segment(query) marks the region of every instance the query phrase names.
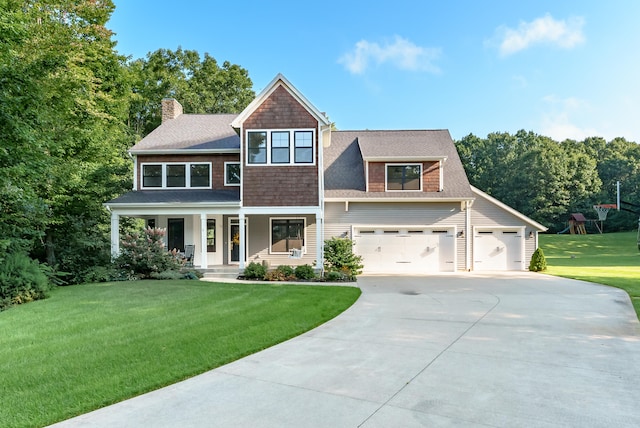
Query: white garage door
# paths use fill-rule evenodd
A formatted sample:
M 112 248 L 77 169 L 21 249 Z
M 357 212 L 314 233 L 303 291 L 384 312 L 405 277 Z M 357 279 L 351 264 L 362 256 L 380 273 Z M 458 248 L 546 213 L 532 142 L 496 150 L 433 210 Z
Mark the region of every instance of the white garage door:
M 363 257 L 363 273 L 378 274 L 429 273 L 455 270 L 455 240 L 453 227 L 440 229 L 424 228 L 362 227 L 354 228 L 354 252 Z
M 520 229 L 483 229 L 477 228 L 474 233 L 473 251 L 474 259 L 474 270 L 479 271 L 498 271 L 523 270 L 523 254 L 524 248 L 523 231 Z

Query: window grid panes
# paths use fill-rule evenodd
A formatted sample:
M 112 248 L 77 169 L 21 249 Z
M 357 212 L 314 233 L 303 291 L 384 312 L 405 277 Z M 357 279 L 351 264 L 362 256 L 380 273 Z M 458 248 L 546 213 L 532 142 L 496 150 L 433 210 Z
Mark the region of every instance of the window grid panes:
M 143 178 L 142 183 L 143 187 L 162 187 L 162 165 L 143 165 Z
M 186 187 L 185 165 L 181 164 L 176 165 L 166 165 L 166 183 L 167 187 Z
M 210 168 L 209 164 L 190 164 L 190 187 L 210 187 Z
M 294 157 L 295 163 L 313 163 L 313 133 L 310 131 L 296 131 L 294 134 L 294 142 L 295 152 Z
M 216 223 L 215 219 L 207 219 L 207 252 L 216 252 Z
M 285 253 L 289 252 L 293 249 L 302 249 L 305 244 L 304 241 L 304 219 L 272 219 L 272 229 L 271 252 L 274 253 Z
M 387 165 L 387 190 L 421 190 L 421 165 L 417 164 L 418 165 Z
M 289 131 L 275 131 L 271 133 L 271 163 L 290 163 L 290 156 Z
M 248 163 L 253 164 L 267 164 L 267 132 L 248 132 Z

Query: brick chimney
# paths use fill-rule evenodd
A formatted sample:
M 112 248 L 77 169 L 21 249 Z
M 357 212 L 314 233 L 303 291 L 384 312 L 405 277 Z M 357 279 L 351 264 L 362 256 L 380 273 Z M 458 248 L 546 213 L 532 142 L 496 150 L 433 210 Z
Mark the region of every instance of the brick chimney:
M 170 119 L 175 119 L 183 113 L 183 107 L 178 101 L 173 98 L 163 98 L 162 101 L 162 123 Z

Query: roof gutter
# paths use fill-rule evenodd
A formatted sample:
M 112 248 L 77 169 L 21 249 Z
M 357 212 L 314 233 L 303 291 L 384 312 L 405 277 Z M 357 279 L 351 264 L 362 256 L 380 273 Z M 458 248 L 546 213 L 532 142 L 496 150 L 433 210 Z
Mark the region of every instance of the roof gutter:
M 169 155 L 192 154 L 235 154 L 240 153 L 240 148 L 235 149 L 172 149 L 150 150 L 128 150 L 129 155 Z

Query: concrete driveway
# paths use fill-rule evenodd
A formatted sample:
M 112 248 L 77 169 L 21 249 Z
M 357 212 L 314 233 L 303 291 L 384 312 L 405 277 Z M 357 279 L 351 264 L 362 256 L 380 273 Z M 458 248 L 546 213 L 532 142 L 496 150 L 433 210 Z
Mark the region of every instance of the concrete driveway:
M 56 425 L 60 427 L 370 427 L 640 427 L 640 326 L 625 292 L 618 289 L 531 273 L 501 274 L 469 274 L 423 277 L 363 277 L 357 282 L 364 292 L 358 302 L 341 316 L 302 336 L 191 379 Z

